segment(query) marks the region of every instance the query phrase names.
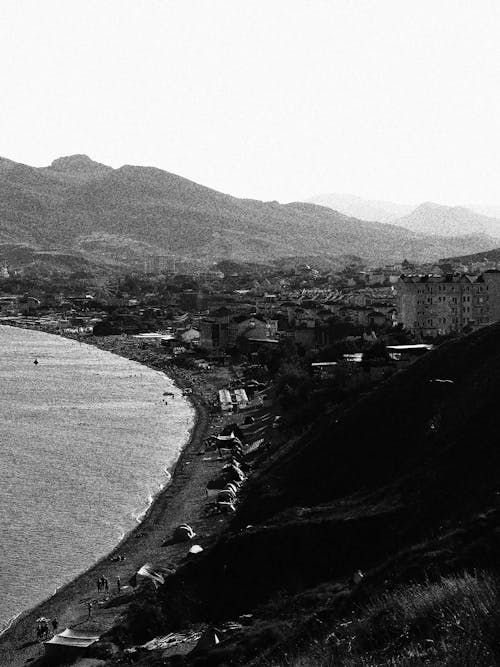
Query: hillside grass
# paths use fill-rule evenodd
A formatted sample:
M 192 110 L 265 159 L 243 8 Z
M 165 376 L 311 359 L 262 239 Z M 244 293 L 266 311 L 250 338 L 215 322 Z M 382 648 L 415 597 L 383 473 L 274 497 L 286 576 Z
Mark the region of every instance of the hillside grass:
M 500 664 L 500 590 L 498 580 L 488 573 L 465 574 L 443 578 L 436 582 L 417 583 L 398 588 L 370 601 L 321 640 L 316 640 L 289 656 L 268 664 L 268 667 L 334 667 L 417 667 L 428 665 L 439 667 L 489 667 Z

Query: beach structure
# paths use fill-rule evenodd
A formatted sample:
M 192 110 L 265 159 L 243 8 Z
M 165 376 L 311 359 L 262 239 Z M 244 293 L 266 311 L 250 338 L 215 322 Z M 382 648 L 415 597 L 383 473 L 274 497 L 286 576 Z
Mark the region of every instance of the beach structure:
M 193 545 L 189 550 L 189 552 L 188 553 L 192 555 L 196 555 L 202 552 L 203 550 L 203 548 L 199 545 Z
M 218 391 L 220 406 L 222 411 L 228 411 L 232 410 L 232 400 L 231 395 L 228 389 L 222 389 Z
M 49 640 L 44 643 L 45 651 L 45 655 L 49 664 L 57 664 L 64 662 L 73 661 L 78 658 L 88 656 L 90 647 L 100 639 L 99 635 L 69 628 L 67 628 L 62 632 L 57 634 Z
M 221 639 L 219 632 L 213 628 L 209 628 L 203 632 L 198 641 L 195 647 L 190 655 L 195 655 L 211 649 L 218 645 L 220 643 Z
M 220 407 L 222 411 L 227 411 L 232 410 L 235 408 L 239 410 L 245 409 L 249 404 L 249 400 L 246 391 L 242 388 L 231 390 L 225 388 L 218 391 Z
M 156 589 L 157 587 L 165 582 L 165 577 L 170 573 L 164 568 L 160 567 L 156 567 L 150 563 L 146 563 L 137 571 L 135 576 L 138 582 L 139 578 L 150 580 Z
M 194 538 L 196 534 L 194 532 L 192 528 L 187 524 L 181 524 L 175 529 L 174 534 L 174 541 L 179 542 L 188 541 Z

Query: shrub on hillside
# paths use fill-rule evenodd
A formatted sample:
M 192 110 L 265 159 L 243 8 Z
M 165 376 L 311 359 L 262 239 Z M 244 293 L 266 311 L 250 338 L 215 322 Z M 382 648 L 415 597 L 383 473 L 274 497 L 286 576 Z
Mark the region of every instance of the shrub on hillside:
M 155 594 L 151 593 L 143 598 L 131 603 L 123 622 L 115 629 L 114 638 L 122 644 L 140 644 L 145 642 L 158 635 L 165 634 L 167 626 L 167 619 Z

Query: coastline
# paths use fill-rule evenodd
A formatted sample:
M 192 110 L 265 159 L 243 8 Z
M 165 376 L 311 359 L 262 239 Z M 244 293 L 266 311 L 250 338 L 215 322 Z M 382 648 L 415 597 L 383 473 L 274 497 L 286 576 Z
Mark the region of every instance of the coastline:
M 206 437 L 212 424 L 204 396 L 193 393 L 187 397 L 195 411 L 194 421 L 187 439 L 177 459 L 170 470 L 170 480 L 155 496 L 138 525 L 130 530 L 111 551 L 67 583 L 61 585 L 51 597 L 20 613 L 0 635 L 0 664 L 23 665 L 27 660 L 39 657 L 44 647 L 33 641 L 36 620 L 39 616 L 58 617 L 60 628 L 82 619 L 85 601 L 95 597 L 96 581 L 100 576 L 106 576 L 113 582 L 118 575 L 124 585 L 145 560 L 170 564 L 186 552 L 177 545 L 167 548 L 161 546 L 168 533 L 168 528 L 188 520 L 193 524 L 202 521 L 206 482 L 213 473 L 214 465 L 202 464 L 198 454 L 202 440 Z M 118 337 L 106 337 L 83 340 L 73 336 L 63 336 L 73 340 L 86 343 L 137 362 L 164 373 L 183 391 L 189 384 L 185 372 L 179 372 L 164 361 L 154 350 L 142 348 L 139 341 Z M 116 610 L 123 612 L 118 605 L 98 619 L 96 630 L 107 631 L 117 618 Z M 125 555 L 125 560 L 116 562 L 109 559 L 119 555 Z M 37 329 L 42 332 L 56 334 Z

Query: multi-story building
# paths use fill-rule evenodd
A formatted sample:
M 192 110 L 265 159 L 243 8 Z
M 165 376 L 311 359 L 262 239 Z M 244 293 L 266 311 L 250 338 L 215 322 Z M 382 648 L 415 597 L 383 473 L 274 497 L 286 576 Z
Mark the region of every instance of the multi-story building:
M 175 274 L 175 258 L 169 255 L 153 255 L 145 257 L 144 262 L 144 272 L 148 274 L 159 274 L 165 271 L 172 270 Z
M 434 336 L 481 327 L 500 320 L 500 271 L 485 271 L 479 277 L 460 274 L 413 276 L 401 276 L 397 284 L 397 306 L 398 322 L 413 333 L 425 336 Z

